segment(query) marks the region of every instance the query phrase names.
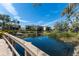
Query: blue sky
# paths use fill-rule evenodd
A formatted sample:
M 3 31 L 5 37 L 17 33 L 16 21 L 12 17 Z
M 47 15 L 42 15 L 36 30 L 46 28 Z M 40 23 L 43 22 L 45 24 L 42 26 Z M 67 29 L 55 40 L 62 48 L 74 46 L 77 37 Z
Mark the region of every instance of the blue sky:
M 15 4 L 10 3 L 6 4 L 8 3 L 4 4 L 6 3 L 2 4 L 4 3 L 0 4 L 0 13 L 5 14 L 7 14 L 11 16 L 11 17 L 19 20 L 21 25 L 22 25 L 22 26 L 35 24 L 36 25 L 52 26 L 56 21 L 59 21 L 64 18 L 61 17 L 61 14 L 63 10 L 68 4 L 64 3 L 44 3 L 40 6 L 36 6 L 35 8 L 32 4 L 33 3 L 13 3 Z

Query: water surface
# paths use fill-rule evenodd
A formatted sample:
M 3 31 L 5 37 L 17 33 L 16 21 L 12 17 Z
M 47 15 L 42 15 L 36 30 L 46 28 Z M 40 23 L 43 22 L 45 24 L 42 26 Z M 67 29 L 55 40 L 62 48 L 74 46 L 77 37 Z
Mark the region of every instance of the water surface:
M 74 49 L 72 45 L 64 43 L 56 39 L 47 37 L 48 36 L 39 36 L 41 37 L 36 37 L 24 38 L 24 40 L 30 42 L 37 47 L 51 56 L 59 56 L 72 55 L 73 53 L 73 49 Z M 24 53 L 24 49 L 20 46 L 17 44 L 15 47 L 20 54 L 21 55 L 25 54 Z

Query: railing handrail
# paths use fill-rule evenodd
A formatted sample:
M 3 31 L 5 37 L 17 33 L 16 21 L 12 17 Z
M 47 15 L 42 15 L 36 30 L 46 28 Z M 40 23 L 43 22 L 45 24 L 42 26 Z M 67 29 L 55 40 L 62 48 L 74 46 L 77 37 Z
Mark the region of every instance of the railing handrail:
M 3 34 L 7 36 L 20 45 L 27 51 L 29 51 L 27 52 L 31 54 L 31 55 L 35 56 L 39 55 L 40 56 L 48 56 L 48 54 L 44 52 L 30 43 L 31 42 L 27 42 L 23 40 L 12 35 L 7 33 L 5 33 Z M 40 53 L 38 54 L 37 55 L 37 51 L 38 49 Z M 32 49 L 33 48 L 35 49 Z
M 10 47 L 13 52 L 14 52 L 16 56 L 21 56 L 19 54 L 9 41 L 7 39 L 3 34 L 4 41 L 5 40 Z

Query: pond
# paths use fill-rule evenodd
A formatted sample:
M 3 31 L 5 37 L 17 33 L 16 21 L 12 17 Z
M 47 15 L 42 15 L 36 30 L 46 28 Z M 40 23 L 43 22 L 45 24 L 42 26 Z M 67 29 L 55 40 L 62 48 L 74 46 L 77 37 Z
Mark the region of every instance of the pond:
M 53 38 L 49 38 L 48 36 L 39 36 L 41 37 L 36 37 L 24 38 L 24 40 L 30 42 L 37 47 L 51 56 L 67 56 L 67 55 L 71 56 L 73 54 L 74 48 L 71 44 L 69 44 L 65 43 Z M 19 55 L 24 55 L 24 49 L 20 46 L 17 44 L 15 46 L 16 50 L 21 54 Z

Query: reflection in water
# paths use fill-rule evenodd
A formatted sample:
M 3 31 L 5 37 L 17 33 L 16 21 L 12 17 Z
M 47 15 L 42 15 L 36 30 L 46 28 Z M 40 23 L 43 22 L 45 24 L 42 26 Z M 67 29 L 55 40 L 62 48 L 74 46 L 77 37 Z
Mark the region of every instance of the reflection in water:
M 46 36 L 39 36 L 41 37 L 30 38 L 26 38 L 23 40 L 30 42 L 32 42 L 33 46 L 34 45 L 48 54 L 52 56 L 59 56 L 72 55 L 73 53 L 73 48 L 74 50 L 73 46 L 59 41 L 55 39 L 50 38 Z M 24 53 L 24 49 L 20 46 L 18 44 L 16 45 L 15 46 L 15 47 L 20 54 L 21 55 L 25 54 Z

